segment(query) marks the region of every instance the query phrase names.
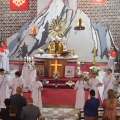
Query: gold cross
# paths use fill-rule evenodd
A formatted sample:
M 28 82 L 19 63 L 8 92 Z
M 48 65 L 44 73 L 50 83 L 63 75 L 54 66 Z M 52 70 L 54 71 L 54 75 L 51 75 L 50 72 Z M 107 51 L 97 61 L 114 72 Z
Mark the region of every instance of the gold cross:
M 55 72 L 59 72 L 57 70 L 58 66 L 62 66 L 62 64 L 58 64 L 57 61 L 58 60 L 55 60 L 55 64 L 52 64 L 50 65 L 55 67 Z

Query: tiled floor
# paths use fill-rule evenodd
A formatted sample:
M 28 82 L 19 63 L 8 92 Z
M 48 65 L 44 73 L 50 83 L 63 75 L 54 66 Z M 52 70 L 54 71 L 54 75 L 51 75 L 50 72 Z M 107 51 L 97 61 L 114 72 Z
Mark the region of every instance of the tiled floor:
M 43 108 L 42 113 L 43 117 L 44 115 L 46 119 L 44 120 L 76 120 L 78 117 L 77 113 L 78 111 L 73 108 Z

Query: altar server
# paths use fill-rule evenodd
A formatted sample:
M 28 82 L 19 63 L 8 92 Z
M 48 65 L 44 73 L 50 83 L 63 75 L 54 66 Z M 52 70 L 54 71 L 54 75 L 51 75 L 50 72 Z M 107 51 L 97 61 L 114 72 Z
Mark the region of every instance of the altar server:
M 12 94 L 16 94 L 16 89 L 17 87 L 21 87 L 23 92 L 23 88 L 25 87 L 25 82 L 23 78 L 21 77 L 21 73 L 18 71 L 15 72 L 15 77 L 13 78 L 11 83 L 12 87 L 13 91 L 12 89 Z
M 76 97 L 75 108 L 81 110 L 79 109 L 83 109 L 85 101 L 85 97 L 84 88 L 88 87 L 87 86 L 87 84 L 84 80 L 84 76 L 82 75 L 81 75 L 79 80 L 77 81 L 75 85 L 74 90 L 76 90 Z M 82 97 L 81 98 L 81 96 L 82 96 Z
M 95 71 L 92 75 L 92 78 L 90 79 L 88 83 L 89 87 L 89 91 L 93 89 L 95 92 L 95 98 L 98 98 L 98 91 L 97 86 L 98 88 L 101 84 L 102 85 L 102 83 L 100 83 L 98 79 L 95 77 L 97 77 L 97 73 Z
M 108 68 L 106 76 L 103 78 L 104 89 L 102 97 L 102 100 L 107 99 L 105 98 L 109 98 L 108 97 L 107 93 L 109 89 L 113 89 L 114 84 L 118 84 L 116 83 L 120 81 L 116 81 L 116 80 L 113 74 L 112 75 L 112 71 L 113 70 L 109 69 Z
M 37 76 L 36 75 L 36 80 L 31 82 L 30 85 L 30 86 L 32 93 L 33 103 L 34 105 L 39 107 L 39 109 L 42 109 L 42 104 L 41 91 L 43 88 L 43 86 L 41 82 L 39 80 L 41 79 Z
M 108 68 L 111 69 L 112 69 L 112 73 L 114 73 L 114 67 L 115 69 L 114 61 L 115 63 L 116 53 L 115 48 L 111 46 L 110 50 L 108 54 L 109 55 Z
M 8 72 L 9 74 L 9 50 L 7 44 L 7 40 L 5 38 L 2 43 L 2 46 L 4 50 L 5 54 L 5 57 L 4 66 L 5 64 L 4 68 L 7 74 Z
M 8 85 L 10 90 L 11 88 L 10 84 L 7 78 L 4 73 L 4 69 L 2 67 L 0 70 L 0 108 L 5 108 L 4 100 L 6 99 L 6 94 L 7 86 L 5 85 Z
M 4 68 L 5 70 L 5 61 L 4 63 L 5 59 L 5 54 L 4 50 L 2 46 L 2 41 L 0 41 L 0 68 Z

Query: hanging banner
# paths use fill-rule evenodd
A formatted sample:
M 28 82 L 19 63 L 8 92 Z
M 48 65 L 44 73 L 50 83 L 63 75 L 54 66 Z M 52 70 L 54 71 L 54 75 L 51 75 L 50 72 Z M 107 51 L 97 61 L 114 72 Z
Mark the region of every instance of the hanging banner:
M 105 4 L 105 1 L 107 0 L 92 0 L 92 4 Z
M 28 10 L 28 0 L 10 0 L 10 10 Z

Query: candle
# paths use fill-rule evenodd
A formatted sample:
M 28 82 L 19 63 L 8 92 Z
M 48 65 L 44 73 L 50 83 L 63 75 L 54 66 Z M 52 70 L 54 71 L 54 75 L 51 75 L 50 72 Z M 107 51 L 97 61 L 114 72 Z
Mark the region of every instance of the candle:
M 28 63 L 28 59 L 29 59 L 27 55 L 27 61 Z
M 29 62 L 31 62 L 31 58 L 29 56 Z
M 34 58 L 32 56 L 32 61 L 34 61 Z
M 26 61 L 26 57 L 24 57 L 24 61 Z

